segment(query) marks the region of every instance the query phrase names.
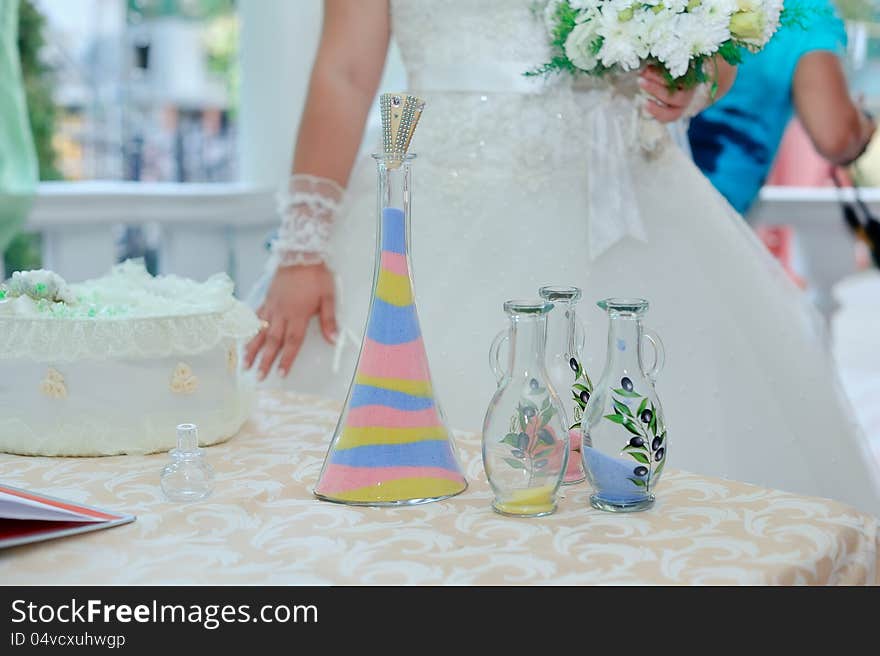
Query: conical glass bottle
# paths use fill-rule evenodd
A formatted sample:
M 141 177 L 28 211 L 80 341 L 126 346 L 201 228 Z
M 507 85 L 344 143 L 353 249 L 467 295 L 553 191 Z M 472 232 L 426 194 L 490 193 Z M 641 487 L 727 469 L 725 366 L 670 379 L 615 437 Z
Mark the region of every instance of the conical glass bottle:
M 458 460 L 451 432 L 446 425 L 434 392 L 415 302 L 410 251 L 410 233 L 413 154 L 377 154 L 378 226 L 372 294 L 367 323 L 353 380 L 314 493 L 319 499 L 355 505 L 385 505 L 418 504 L 447 498 L 465 490 L 467 485 Z
M 503 305 L 510 322 L 509 329 L 498 334 L 490 350 L 490 362 L 498 381 L 498 387 L 488 407 L 483 426 L 482 449 L 484 468 L 495 497 L 493 508 L 501 514 L 516 516 L 542 516 L 554 512 L 557 504 L 557 494 L 568 464 L 570 444 L 565 412 L 546 369 L 545 352 L 547 316 L 553 305 L 543 300 L 529 301 L 508 301 Z M 502 346 L 508 343 L 507 366 L 501 364 Z
M 552 303 L 554 308 L 548 315 L 546 356 L 548 373 L 555 389 L 558 393 L 566 412 L 566 419 L 569 430 L 571 455 L 563 481 L 564 486 L 584 481 L 586 477 L 581 456 L 581 425 L 582 412 L 593 390 L 592 382 L 584 368 L 583 357 L 585 330 L 576 313 L 576 307 L 582 296 L 581 288 L 571 286 L 546 286 L 539 289 L 540 297 Z
M 599 306 L 607 312 L 609 320 L 608 344 L 605 367 L 584 410 L 582 456 L 588 479 L 594 490 L 590 504 L 601 510 L 622 512 L 643 510 L 653 505 L 655 489 L 666 463 L 667 449 L 666 427 L 663 410 L 653 385 L 664 364 L 664 349 L 658 335 L 643 328 L 642 317 L 649 307 L 645 299 L 612 299 L 599 301 Z M 654 356 L 652 366 L 646 367 L 642 349 L 645 342 L 653 346 Z

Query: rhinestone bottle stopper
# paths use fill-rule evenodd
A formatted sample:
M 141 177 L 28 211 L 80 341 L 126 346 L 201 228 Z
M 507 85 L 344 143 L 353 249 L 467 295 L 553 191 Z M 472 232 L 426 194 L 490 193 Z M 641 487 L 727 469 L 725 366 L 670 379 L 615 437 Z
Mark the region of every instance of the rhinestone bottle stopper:
M 425 101 L 417 96 L 403 93 L 385 93 L 380 96 L 380 106 L 383 135 L 383 148 L 385 156 L 397 156 L 387 158 L 389 162 L 389 168 L 398 168 L 406 154 L 425 105 Z M 399 160 L 395 165 L 395 159 Z

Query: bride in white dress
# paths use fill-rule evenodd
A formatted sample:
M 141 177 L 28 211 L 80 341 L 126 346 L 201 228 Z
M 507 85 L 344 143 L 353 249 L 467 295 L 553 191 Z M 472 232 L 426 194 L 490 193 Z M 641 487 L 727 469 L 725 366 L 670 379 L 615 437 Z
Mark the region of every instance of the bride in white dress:
M 521 74 L 548 60 L 549 50 L 542 14 L 531 0 L 375 0 L 356 3 L 327 1 L 324 28 L 297 144 L 291 188 L 272 266 L 280 263 L 259 313 L 269 324 L 248 349 L 246 364 L 266 373 L 274 366 L 291 389 L 344 399 L 353 371 L 370 298 L 376 225 L 374 162 L 356 158 L 365 121 L 375 96 L 390 35 L 398 42 L 412 92 L 428 102 L 409 151 L 415 152 L 412 245 L 417 302 L 437 396 L 453 428 L 477 430 L 495 387 L 486 356 L 492 337 L 506 324 L 501 304 L 509 298 L 534 297 L 542 284 L 577 285 L 585 291 L 578 311 L 588 330 L 586 367 L 596 381 L 604 364 L 607 320 L 592 301 L 611 296 L 644 297 L 651 303 L 646 322 L 664 339 L 668 361 L 657 387 L 670 429 L 670 466 L 846 502 L 880 516 L 880 474 L 839 385 L 818 315 L 736 214 L 680 150 L 669 141 L 648 157 L 632 140 L 635 96 L 621 96 L 600 85 L 528 78 Z M 657 86 L 648 88 L 659 99 L 650 110 L 663 121 L 680 116 L 690 94 L 669 95 Z

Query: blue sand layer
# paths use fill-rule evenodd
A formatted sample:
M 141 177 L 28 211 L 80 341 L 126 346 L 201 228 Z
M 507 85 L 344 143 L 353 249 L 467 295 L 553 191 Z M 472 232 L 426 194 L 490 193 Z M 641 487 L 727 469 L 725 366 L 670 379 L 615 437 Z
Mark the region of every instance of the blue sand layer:
M 383 219 L 382 234 L 382 250 L 400 254 L 406 254 L 406 244 L 405 221 L 404 213 L 401 209 L 388 207 L 382 210 Z
M 418 339 L 421 335 L 414 304 L 401 307 L 390 304 L 375 297 L 371 311 L 366 335 L 371 339 L 382 344 L 390 344 L 394 345 L 403 344 Z
M 434 403 L 433 398 L 416 396 L 397 391 L 367 385 L 355 384 L 349 404 L 350 408 L 372 405 L 378 405 L 406 411 L 414 411 L 427 409 L 433 407 Z
M 390 467 L 395 466 L 436 467 L 459 472 L 458 465 L 447 440 L 428 440 L 401 444 L 365 446 L 334 450 L 330 462 L 334 464 L 363 467 Z
M 602 499 L 611 502 L 631 502 L 643 500 L 647 496 L 645 488 L 636 486 L 629 478 L 637 478 L 632 471 L 641 464 L 629 457 L 624 460 L 611 457 L 603 454 L 593 448 L 584 446 L 582 452 L 585 467 L 589 471 L 594 490 Z

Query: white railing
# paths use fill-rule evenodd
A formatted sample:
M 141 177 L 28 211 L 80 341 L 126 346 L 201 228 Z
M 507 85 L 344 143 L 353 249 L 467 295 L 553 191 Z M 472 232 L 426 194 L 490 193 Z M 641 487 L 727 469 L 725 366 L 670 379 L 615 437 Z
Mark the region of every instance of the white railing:
M 235 281 L 239 294 L 246 293 L 258 278 L 266 259 L 266 238 L 277 226 L 272 190 L 244 184 L 161 184 L 110 182 L 42 183 L 27 226 L 43 234 L 44 264 L 73 282 L 102 274 L 114 263 L 117 250 L 116 237 L 119 224 L 151 226 L 158 234 L 160 271 L 188 276 L 200 280 L 218 271 L 226 271 Z M 828 314 L 833 308 L 831 289 L 836 282 L 854 271 L 854 239 L 842 221 L 836 189 L 771 187 L 765 188 L 751 218 L 754 225 L 781 223 L 795 225 L 799 247 L 804 257 L 808 276 L 819 307 Z M 876 214 L 880 216 L 880 189 L 863 190 L 862 196 Z M 845 191 L 846 197 L 853 199 L 851 190 Z
M 803 256 L 804 276 L 810 285 L 817 306 L 829 317 L 836 307 L 831 291 L 837 282 L 856 271 L 855 255 L 855 239 L 844 223 L 839 203 L 840 197 L 852 202 L 856 198 L 852 189 L 840 191 L 833 188 L 766 187 L 761 191 L 760 201 L 748 216 L 753 225 L 789 224 L 795 227 L 797 246 Z M 880 217 L 880 188 L 862 189 L 860 195 L 876 217 Z
M 277 226 L 273 190 L 242 184 L 182 184 L 115 182 L 42 183 L 27 223 L 26 229 L 40 232 L 43 237 L 43 265 L 56 271 L 72 282 L 104 274 L 116 260 L 118 234 L 120 225 L 140 225 L 148 228 L 158 242 L 158 266 L 161 273 L 174 273 L 201 280 L 216 272 L 225 271 L 234 279 L 239 294 L 247 292 L 259 276 L 266 258 L 266 238 Z

